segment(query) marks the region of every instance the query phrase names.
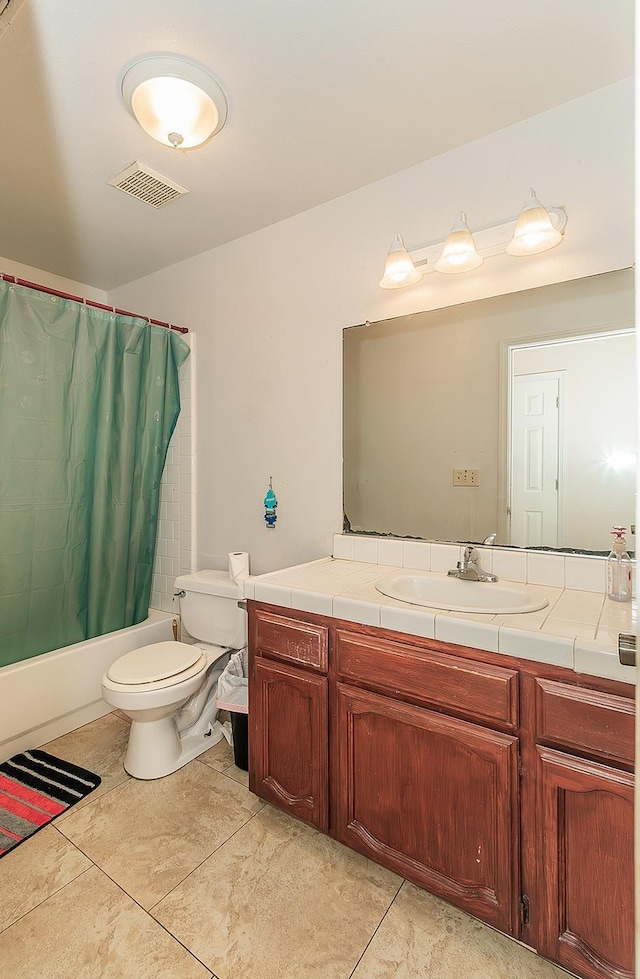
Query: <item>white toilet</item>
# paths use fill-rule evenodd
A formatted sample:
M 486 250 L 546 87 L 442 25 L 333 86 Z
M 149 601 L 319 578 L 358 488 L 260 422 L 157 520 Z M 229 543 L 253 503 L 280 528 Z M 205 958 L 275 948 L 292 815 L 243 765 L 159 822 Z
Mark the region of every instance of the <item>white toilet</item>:
M 123 711 L 132 720 L 124 766 L 128 773 L 138 779 L 155 779 L 171 774 L 223 738 L 223 728 L 216 719 L 218 711 L 215 702 L 218 678 L 228 661 L 230 652 L 245 647 L 247 634 L 246 613 L 237 603 L 243 599 L 243 593 L 227 572 L 204 570 L 178 577 L 174 583 L 180 593 L 182 622 L 189 634 L 197 639 L 195 645 L 179 642 L 162 642 L 139 648 L 120 657 L 108 669 L 102 679 L 102 696 L 106 703 Z

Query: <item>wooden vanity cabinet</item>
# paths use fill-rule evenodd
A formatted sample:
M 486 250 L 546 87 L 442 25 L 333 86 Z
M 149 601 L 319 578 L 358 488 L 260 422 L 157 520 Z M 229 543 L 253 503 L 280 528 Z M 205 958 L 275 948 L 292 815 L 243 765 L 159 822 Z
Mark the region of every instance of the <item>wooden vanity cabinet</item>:
M 633 824 L 634 688 L 611 681 L 582 677 L 565 669 L 250 602 L 249 750 L 251 791 L 535 949 L 583 979 L 633 979 Z
M 333 644 L 332 736 L 330 758 L 333 832 L 337 839 L 502 930 L 513 933 L 518 924 L 518 739 L 511 732 L 517 724 L 517 676 L 513 670 L 470 662 L 446 652 L 426 649 L 337 627 Z M 488 722 L 504 730 L 491 730 Z
M 634 815 L 633 804 L 634 702 L 632 698 L 539 678 L 535 681 L 538 827 L 541 914 L 538 944 L 539 952 L 586 979 L 631 979 L 634 975 L 634 876 L 633 859 Z
M 325 625 L 315 625 L 284 615 L 275 615 L 267 610 L 259 609 L 250 614 L 249 734 L 250 755 L 249 787 L 255 794 L 326 833 L 329 827 L 328 776 L 328 630 Z

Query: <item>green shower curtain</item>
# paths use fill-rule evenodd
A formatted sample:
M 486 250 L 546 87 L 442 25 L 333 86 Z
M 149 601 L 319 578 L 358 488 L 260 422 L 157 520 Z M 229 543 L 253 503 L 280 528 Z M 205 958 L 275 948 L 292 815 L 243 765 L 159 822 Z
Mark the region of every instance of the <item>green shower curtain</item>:
M 160 482 L 169 441 L 179 414 L 178 368 L 189 354 L 189 346 L 171 330 L 149 326 L 145 320 L 104 311 L 0 280 L 0 666 L 137 623 L 147 616 L 155 544 Z

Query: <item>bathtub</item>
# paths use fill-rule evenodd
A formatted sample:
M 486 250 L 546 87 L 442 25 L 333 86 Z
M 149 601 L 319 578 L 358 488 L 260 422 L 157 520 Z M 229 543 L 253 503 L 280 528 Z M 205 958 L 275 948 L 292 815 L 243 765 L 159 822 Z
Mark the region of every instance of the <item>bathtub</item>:
M 42 745 L 110 712 L 111 708 L 102 701 L 100 682 L 104 672 L 119 656 L 141 646 L 174 638 L 173 623 L 179 620 L 175 614 L 150 609 L 148 618 L 139 624 L 90 640 L 65 647 L 0 668 L 0 763 L 18 751 Z

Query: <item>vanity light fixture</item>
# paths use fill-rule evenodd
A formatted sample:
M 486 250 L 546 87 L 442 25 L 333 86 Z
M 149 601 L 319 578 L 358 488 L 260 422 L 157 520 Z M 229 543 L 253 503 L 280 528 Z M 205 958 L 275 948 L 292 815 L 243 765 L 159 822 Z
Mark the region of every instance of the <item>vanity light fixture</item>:
M 436 271 L 444 273 L 458 273 L 472 270 L 480 266 L 483 262 L 483 258 L 478 254 L 473 237 L 467 223 L 466 214 L 461 211 L 444 244 L 443 251 L 435 266 Z
M 535 195 L 534 188 L 530 188 L 529 195 L 523 206 L 517 221 L 513 237 L 506 250 L 508 254 L 515 256 L 523 256 L 540 253 L 554 247 L 562 241 L 562 233 L 567 220 L 565 212 L 558 208 L 548 209 L 542 205 Z M 552 219 L 552 214 L 555 219 L 555 225 Z
M 400 234 L 396 234 L 389 250 L 385 265 L 384 274 L 379 284 L 383 288 L 390 289 L 401 288 L 418 282 L 422 277 L 422 273 L 417 270 L 411 257 L 406 249 L 403 239 Z
M 530 189 L 528 197 L 518 218 L 505 223 L 478 230 L 472 234 L 467 222 L 465 213 L 461 211 L 446 240 L 408 251 L 400 234 L 396 235 L 389 251 L 383 277 L 379 284 L 384 288 L 401 288 L 419 282 L 423 275 L 435 271 L 443 273 L 466 272 L 478 268 L 486 258 L 505 253 L 514 256 L 534 255 L 554 247 L 562 241 L 568 219 L 563 207 L 546 208 L 536 197 L 534 190 Z
M 184 149 L 199 147 L 210 140 L 224 126 L 227 116 L 227 101 L 221 86 L 205 68 L 183 57 L 173 55 L 142 58 L 126 69 L 121 85 L 122 98 L 127 109 L 148 135 L 164 145 Z

